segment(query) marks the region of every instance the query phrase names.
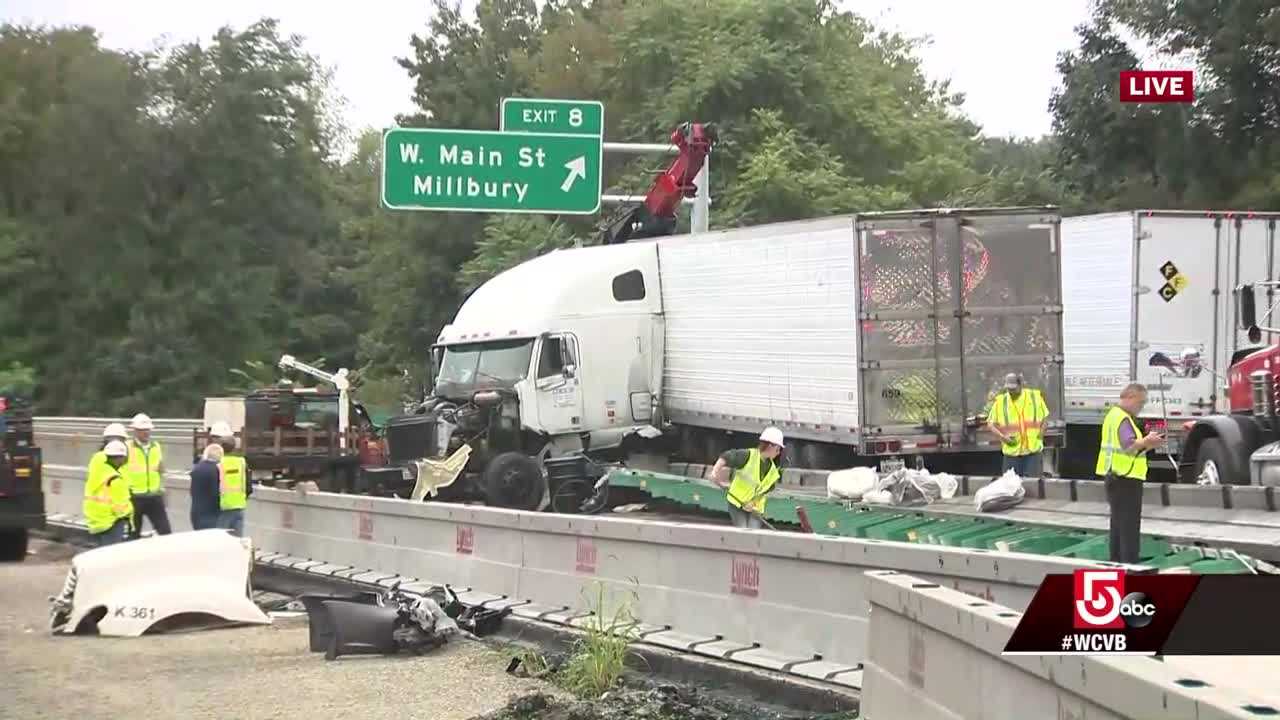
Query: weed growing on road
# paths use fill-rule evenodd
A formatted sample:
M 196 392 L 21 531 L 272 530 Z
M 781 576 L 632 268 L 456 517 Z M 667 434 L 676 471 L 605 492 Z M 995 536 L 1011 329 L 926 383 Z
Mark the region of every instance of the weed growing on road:
M 558 674 L 558 681 L 566 689 L 582 698 L 597 697 L 616 686 L 621 678 L 629 651 L 629 644 L 636 639 L 636 621 L 631 608 L 639 597 L 633 592 L 613 608 L 607 607 L 605 586 L 597 581 L 594 600 L 588 602 L 591 617 L 581 626 L 586 635 L 576 643 L 574 651 Z
M 519 661 L 518 666 L 523 676 L 534 678 L 542 678 L 554 671 L 550 662 L 539 652 L 530 648 L 515 648 L 507 654 L 510 659 Z

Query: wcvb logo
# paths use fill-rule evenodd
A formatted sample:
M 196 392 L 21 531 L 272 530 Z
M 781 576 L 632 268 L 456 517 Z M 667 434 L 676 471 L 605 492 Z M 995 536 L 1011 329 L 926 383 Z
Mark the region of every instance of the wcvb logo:
M 1120 89 L 1119 94 L 1121 102 L 1154 103 L 1190 103 L 1194 101 L 1193 72 L 1189 70 L 1130 70 L 1120 72 Z
M 1076 570 L 1074 574 L 1073 605 L 1074 614 L 1073 625 L 1075 629 L 1106 629 L 1141 628 L 1151 623 L 1155 613 L 1155 606 L 1143 592 L 1125 593 L 1125 573 L 1121 570 Z

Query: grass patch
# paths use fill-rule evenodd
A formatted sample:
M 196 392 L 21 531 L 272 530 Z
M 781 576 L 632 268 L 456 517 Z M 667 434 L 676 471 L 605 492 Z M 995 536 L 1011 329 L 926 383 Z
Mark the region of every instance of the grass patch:
M 553 672 L 553 666 L 544 655 L 532 648 L 516 647 L 508 647 L 507 656 L 509 660 L 518 660 L 523 675 L 534 678 L 542 678 Z
M 556 675 L 556 680 L 563 688 L 582 698 L 598 697 L 618 685 L 623 673 L 627 657 L 630 653 L 629 644 L 637 638 L 636 621 L 631 608 L 638 599 L 634 593 L 611 608 L 607 606 L 604 584 L 596 582 L 595 597 L 588 601 L 588 608 L 592 614 L 580 627 L 586 635 L 577 641 L 572 653 Z

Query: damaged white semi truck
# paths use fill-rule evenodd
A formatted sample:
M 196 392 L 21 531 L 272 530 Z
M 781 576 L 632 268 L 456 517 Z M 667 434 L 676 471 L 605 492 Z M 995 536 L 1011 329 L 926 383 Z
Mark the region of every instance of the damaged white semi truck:
M 751 442 L 769 424 L 786 431 L 792 464 L 810 468 L 925 458 L 932 469 L 991 473 L 999 468 L 999 442 L 984 430 L 986 409 L 1008 372 L 1043 392 L 1051 413 L 1044 426 L 1047 447 L 1060 447 L 1063 433 L 1059 216 L 1053 207 L 907 211 L 843 216 L 550 252 L 498 275 L 470 294 L 433 349 L 434 389 L 415 414 L 392 419 L 386 428 L 389 457 L 407 476 L 432 475 L 418 482 L 418 495 L 476 493 L 497 506 L 535 508 L 551 500 L 558 510 L 571 511 L 587 492 L 583 477 L 563 465 L 583 456 L 612 461 L 652 452 L 708 463 L 722 450 Z

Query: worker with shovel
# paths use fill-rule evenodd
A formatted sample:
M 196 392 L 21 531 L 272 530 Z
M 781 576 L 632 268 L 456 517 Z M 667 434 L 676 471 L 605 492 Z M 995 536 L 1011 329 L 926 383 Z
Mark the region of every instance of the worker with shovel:
M 781 478 L 781 470 L 778 463 L 783 450 L 784 437 L 781 431 L 775 427 L 769 427 L 761 434 L 756 448 L 732 450 L 722 453 L 711 470 L 710 479 L 718 485 L 727 489 L 728 512 L 734 527 L 758 529 L 768 525 L 763 516 L 767 494 L 775 488 Z M 731 482 L 726 482 L 725 477 L 732 470 Z

